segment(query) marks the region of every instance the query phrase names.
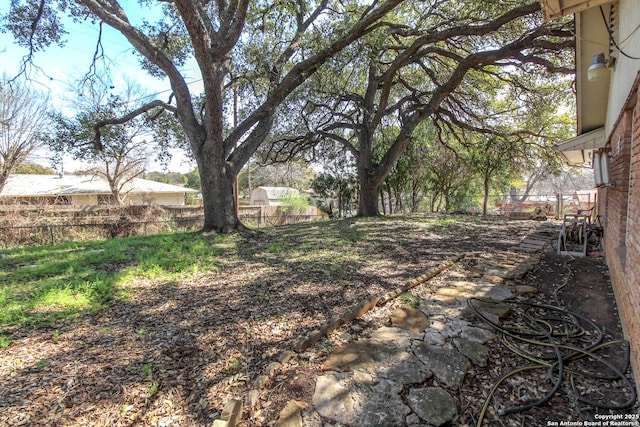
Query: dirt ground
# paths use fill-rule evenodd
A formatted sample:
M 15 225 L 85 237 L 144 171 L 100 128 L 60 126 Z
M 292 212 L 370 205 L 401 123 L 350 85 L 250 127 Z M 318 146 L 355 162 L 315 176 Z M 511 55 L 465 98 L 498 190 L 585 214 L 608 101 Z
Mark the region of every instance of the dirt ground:
M 572 258 L 565 255 L 557 255 L 552 245 L 543 255 L 536 267 L 514 283 L 536 287 L 541 291 L 526 302 L 534 304 L 558 306 L 586 319 L 579 321 L 585 326 L 589 319 L 603 331 L 603 342 L 616 342 L 623 334 L 606 264 L 602 257 L 584 257 Z M 541 396 L 551 388 L 547 375 L 524 375 L 511 377 L 501 396 L 502 403 L 496 403 L 489 412 L 493 413 L 483 425 L 500 426 L 531 426 L 554 425 L 553 422 L 578 423 L 564 425 L 582 425 L 587 422 L 595 422 L 615 416 L 637 420 L 638 402 L 625 409 L 595 407 L 575 398 L 572 381 L 581 382 L 576 387 L 586 398 L 603 404 L 620 405 L 632 398 L 627 385 L 618 379 L 603 380 L 576 373 L 575 378 L 568 365 L 566 379 L 562 383 L 559 390 L 546 404 L 526 411 L 505 416 L 496 416 L 497 407 L 519 407 L 519 396 L 531 396 L 531 390 L 535 390 Z M 475 417 L 484 401 L 484 396 L 478 401 L 478 383 L 484 383 L 485 392 L 501 376 L 508 372 L 531 364 L 509 350 L 501 343 L 491 343 L 491 361 L 485 372 L 477 370 L 466 377 L 460 394 L 468 396 L 467 414 L 461 417 L 461 425 L 475 425 Z M 624 344 L 610 346 L 597 355 L 622 368 L 627 360 Z M 585 358 L 584 365 L 577 368 L 596 373 L 603 373 L 603 366 Z M 586 337 L 578 341 L 589 342 L 596 333 L 587 328 Z M 631 379 L 631 371 L 627 370 L 627 376 Z
M 147 280 L 131 285 L 132 299 L 115 301 L 107 309 L 50 327 L 11 330 L 11 346 L 0 350 L 0 426 L 148 426 L 210 426 L 230 398 L 245 399 L 258 377 L 267 374 L 283 350 L 293 348 L 296 340 L 371 295 L 383 295 L 459 253 L 475 251 L 507 251 L 540 226 L 537 222 L 470 217 L 438 219 L 436 225 L 411 218 L 383 218 L 372 220 L 349 220 L 286 226 L 252 239 L 237 237 L 236 243 L 220 250 L 218 271 L 200 273 L 195 279 L 165 283 Z M 604 326 L 608 335 L 621 338 L 622 334 L 604 260 L 590 257 L 569 262 L 550 251 L 521 283 L 541 288 L 534 300 L 553 304 L 554 290 L 566 284 L 557 294 L 562 304 Z M 337 331 L 328 338 L 282 366 L 268 380 L 253 406 L 245 406 L 242 423 L 246 426 L 272 426 L 290 398 L 310 403 L 320 366 L 330 351 L 387 323 L 392 303 Z M 458 392 L 462 411 L 456 425 L 472 425 L 491 387 L 508 366 L 517 366 L 510 351 L 496 341 L 492 346 L 489 367 L 471 372 Z M 484 425 L 546 425 L 546 420 L 588 420 L 598 413 L 629 413 L 638 410 L 595 410 L 560 393 L 543 407 L 508 417 L 489 417 Z M 620 399 L 613 386 L 592 383 L 596 392 Z M 536 379 L 523 379 L 518 387 L 532 388 Z

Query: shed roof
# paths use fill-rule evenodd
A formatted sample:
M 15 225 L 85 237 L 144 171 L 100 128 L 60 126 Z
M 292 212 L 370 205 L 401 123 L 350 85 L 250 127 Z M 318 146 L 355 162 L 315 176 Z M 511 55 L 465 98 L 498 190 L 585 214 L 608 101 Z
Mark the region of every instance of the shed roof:
M 70 175 L 41 175 L 17 174 L 10 175 L 0 195 L 11 197 L 27 197 L 73 195 L 112 194 L 107 181 L 101 177 Z M 197 190 L 139 178 L 135 178 L 125 186 L 123 191 L 134 194 L 139 193 L 147 194 L 152 193 L 197 193 Z
M 269 200 L 273 200 L 280 199 L 290 196 L 298 195 L 299 191 L 293 188 L 289 187 L 276 187 L 260 186 L 255 189 L 261 189 L 265 191 Z

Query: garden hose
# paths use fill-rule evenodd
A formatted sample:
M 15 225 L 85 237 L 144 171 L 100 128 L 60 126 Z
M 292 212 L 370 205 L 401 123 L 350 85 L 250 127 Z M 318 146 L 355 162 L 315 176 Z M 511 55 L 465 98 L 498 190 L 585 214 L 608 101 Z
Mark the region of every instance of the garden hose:
M 497 410 L 500 416 L 522 412 L 547 403 L 559 390 L 564 377 L 568 375 L 571 391 L 571 397 L 588 405 L 603 409 L 622 410 L 633 405 L 637 397 L 634 385 L 625 374 L 630 367 L 630 346 L 626 340 L 615 340 L 603 342 L 604 335 L 601 328 L 590 319 L 557 306 L 519 302 L 498 302 L 502 304 L 508 304 L 522 319 L 523 323 L 512 327 L 502 326 L 490 319 L 474 305 L 474 302 L 499 303 L 493 300 L 480 298 L 468 298 L 467 304 L 475 314 L 497 331 L 504 345 L 516 354 L 534 364 L 518 368 L 501 377 L 490 391 L 478 416 L 477 427 L 481 426 L 491 401 L 499 388 L 507 379 L 523 372 L 544 369 L 548 370 L 546 376 L 551 384 L 551 389 L 538 400 L 519 406 Z M 618 404 L 594 401 L 580 394 L 575 381 L 578 376 L 599 380 L 613 381 L 622 380 L 622 386 L 628 390 L 629 400 Z M 624 356 L 622 368 L 615 366 L 597 353 L 616 345 L 623 345 Z M 581 359 L 591 360 L 606 367 L 597 374 L 572 366 Z M 558 303 L 557 292 L 568 284 L 568 276 L 563 285 L 556 290 L 554 297 Z M 555 314 L 547 317 L 540 315 L 541 311 Z M 536 355 L 532 350 L 524 347 L 537 347 L 539 351 Z M 540 350 L 549 349 L 548 354 L 541 355 Z

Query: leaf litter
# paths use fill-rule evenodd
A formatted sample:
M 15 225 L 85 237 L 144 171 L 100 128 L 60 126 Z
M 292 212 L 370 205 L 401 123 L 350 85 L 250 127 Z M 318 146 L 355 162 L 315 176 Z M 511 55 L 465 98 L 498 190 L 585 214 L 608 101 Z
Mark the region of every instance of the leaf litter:
M 528 221 L 458 217 L 442 226 L 440 216 L 344 220 L 283 226 L 246 238 L 237 235 L 235 245 L 226 245 L 217 256 L 220 260 L 217 270 L 166 283 L 154 280 L 138 280 L 128 286 L 133 293 L 127 300 L 113 300 L 105 309 L 47 327 L 14 329 L 9 348 L 0 349 L 0 426 L 44 425 L 51 426 L 211 426 L 230 398 L 245 399 L 258 377 L 265 374 L 283 350 L 292 349 L 298 339 L 371 295 L 383 295 L 460 252 L 505 250 L 516 244 L 537 225 Z M 344 326 L 308 351 L 286 363 L 268 381 L 253 407 L 245 406 L 243 426 L 273 425 L 279 412 L 290 399 L 310 402 L 321 362 L 332 349 L 366 334 L 387 322 L 392 306 L 375 309 L 351 326 Z M 491 371 L 474 376 L 481 381 L 490 381 Z M 472 411 L 477 405 L 473 400 L 462 405 Z M 481 396 L 483 388 L 474 383 L 475 393 Z M 438 286 L 438 280 L 426 286 Z

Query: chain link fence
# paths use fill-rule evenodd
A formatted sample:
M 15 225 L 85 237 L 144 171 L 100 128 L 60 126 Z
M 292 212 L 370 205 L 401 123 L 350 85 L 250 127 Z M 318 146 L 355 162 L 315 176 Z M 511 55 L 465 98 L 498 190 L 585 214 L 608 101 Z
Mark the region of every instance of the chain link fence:
M 196 231 L 202 227 L 204 218 L 202 207 L 192 206 L 161 207 L 147 206 L 109 207 L 68 207 L 62 208 L 48 207 L 0 205 L 0 248 L 11 248 L 27 246 L 48 245 L 64 242 L 115 238 L 119 237 L 142 236 L 167 232 L 184 231 Z M 489 215 L 509 216 L 516 219 L 526 219 L 532 214 L 541 213 L 551 218 L 562 219 L 565 214 L 583 210 L 594 210 L 596 203 L 595 192 L 577 192 L 569 195 L 534 195 L 521 202 L 513 202 L 510 197 L 493 198 Z M 315 209 L 295 213 L 281 209 L 258 206 L 242 206 L 238 213 L 239 219 L 247 226 L 251 228 L 267 227 L 320 220 L 328 217 Z M 481 213 L 476 210 L 463 213 Z
M 105 220 L 100 217 L 81 222 L 45 223 L 30 225 L 0 226 L 0 248 L 10 248 L 30 246 L 51 245 L 64 242 L 75 241 L 97 240 L 122 237 L 143 236 L 161 233 L 183 231 L 196 231 L 201 228 L 204 220 L 204 215 L 183 217 L 160 220 L 140 220 L 130 216 L 123 215 L 115 219 Z M 327 217 L 320 215 L 294 215 L 245 214 L 240 216 L 240 220 L 249 227 L 256 228 L 320 220 Z

